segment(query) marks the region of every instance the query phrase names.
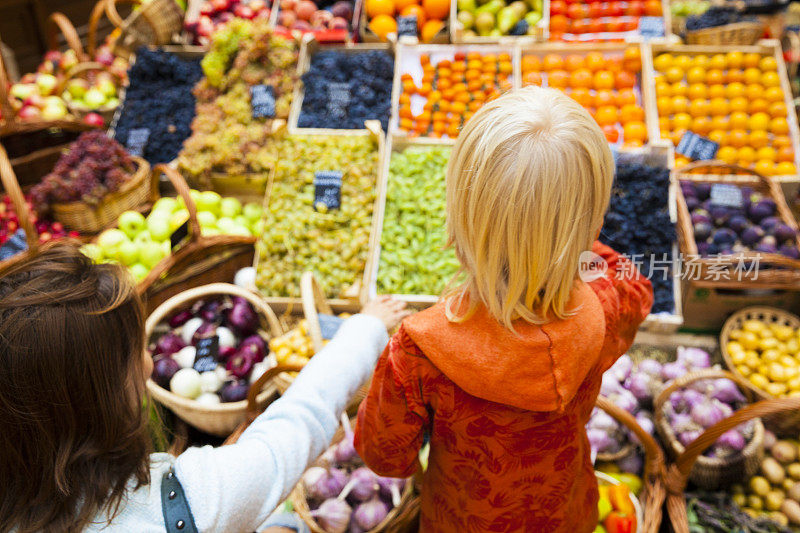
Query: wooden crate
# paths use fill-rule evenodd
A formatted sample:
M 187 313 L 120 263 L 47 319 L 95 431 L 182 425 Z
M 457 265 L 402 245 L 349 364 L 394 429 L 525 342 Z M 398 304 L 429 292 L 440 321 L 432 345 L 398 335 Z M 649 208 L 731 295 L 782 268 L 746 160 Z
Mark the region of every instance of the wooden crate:
M 640 54 L 643 58 L 646 53 L 641 43 L 577 43 L 551 42 L 550 43 L 520 44 L 516 50 L 518 55 L 514 60 L 519 66 L 518 77 L 515 81 L 515 87 L 523 87 L 522 74 L 522 57 L 531 54 L 541 56 L 552 53 L 558 54 L 563 56 L 572 55 L 586 56 L 589 52 L 600 52 L 607 56 L 621 56 L 628 47 L 636 47 L 640 48 Z M 645 78 L 644 63 L 638 77 L 636 91 L 641 106 L 645 113 L 644 121 L 648 131 L 648 139 L 653 140 L 650 134 L 650 124 L 657 119 L 648 108 L 647 101 L 654 98 L 650 93 L 652 88 Z M 622 141 L 612 145 L 612 149 L 622 149 Z
M 561 42 L 572 44 L 609 41 L 618 42 L 642 42 L 647 40 L 639 31 L 638 26 L 637 29 L 625 32 L 588 33 L 582 34 L 578 38 L 562 41 Z M 662 11 L 661 18 L 663 19 L 664 35 L 660 40 L 676 43 L 680 43 L 682 39 L 673 32 L 673 18 L 671 13 L 670 4 L 673 0 L 661 0 L 662 4 Z M 548 38 L 550 37 L 548 27 Z
M 319 51 L 325 51 L 329 50 L 352 54 L 378 50 L 387 52 L 394 56 L 394 43 L 382 43 L 378 42 L 355 44 L 351 42 L 338 45 L 326 45 L 317 41 L 313 34 L 306 34 L 302 40 L 298 64 L 298 77 L 301 78 L 310 68 L 312 56 Z M 299 80 L 294 90 L 288 122 L 289 133 L 312 134 L 316 132 L 334 131 L 330 129 L 301 128 L 297 125 L 301 113 L 305 90 L 302 80 Z M 337 131 L 351 131 L 342 129 Z
M 286 33 L 290 34 L 296 39 L 301 40 L 307 36 L 311 36 L 326 43 L 353 43 L 357 34 L 358 6 L 359 0 L 353 0 L 353 16 L 350 22 L 350 30 L 332 30 L 303 32 L 299 30 L 292 30 L 284 28 L 278 25 L 279 14 L 280 10 L 280 0 L 273 0 L 270 6 L 270 12 L 269 25 L 279 33 Z
M 410 139 L 404 136 L 390 135 L 381 165 L 381 181 L 383 188 L 380 192 L 381 196 L 378 200 L 382 206 L 375 224 L 378 230 L 376 238 L 372 243 L 369 263 L 371 269 L 365 274 L 366 299 L 372 298 L 378 295 L 377 281 L 380 264 L 381 240 L 383 225 L 385 218 L 385 210 L 387 197 L 391 156 L 393 152 L 401 152 L 410 147 L 417 146 L 429 147 L 438 146 L 451 146 L 452 142 L 445 139 Z M 407 303 L 417 309 L 422 309 L 437 303 L 439 295 L 427 295 L 393 294 L 392 296 Z
M 380 227 L 377 222 L 382 219 L 386 188 L 385 175 L 381 171 L 381 165 L 384 160 L 386 151 L 385 136 L 378 121 L 367 121 L 365 130 L 329 130 L 323 129 L 303 130 L 296 135 L 319 136 L 370 136 L 375 139 L 378 151 L 378 165 L 376 179 L 376 196 L 373 209 L 368 249 L 372 250 L 380 238 Z M 367 297 L 367 278 L 372 269 L 371 261 L 372 255 L 368 254 L 363 274 L 351 288 L 346 291 L 346 297 L 329 299 L 329 304 L 339 312 L 357 312 Z M 302 301 L 300 297 L 282 297 L 268 296 L 263 298 L 278 312 L 284 312 L 291 313 L 293 309 L 301 309 Z M 264 204 L 265 212 L 269 205 L 272 179 L 264 196 Z M 257 244 L 253 266 L 258 270 L 259 256 Z
M 536 32 L 530 35 L 518 36 L 507 35 L 496 37 L 473 36 L 475 37 L 464 36 L 464 27 L 457 19 L 458 11 L 457 4 L 457 0 L 451 0 L 451 6 L 449 20 L 449 34 L 451 43 L 492 44 L 496 43 L 505 44 L 540 42 L 547 41 L 549 37 L 550 0 L 543 0 L 543 11 L 541 20 L 535 26 Z
M 388 132 L 399 137 L 404 135 L 398 131 L 399 116 L 398 114 L 400 93 L 402 93 L 401 76 L 408 71 L 408 66 L 412 64 L 416 67 L 419 63 L 418 59 L 423 53 L 431 56 L 432 62 L 439 59 L 450 58 L 457 52 L 479 52 L 483 54 L 490 53 L 508 53 L 512 56 L 513 71 L 511 77 L 514 88 L 518 88 L 519 72 L 520 67 L 515 46 L 498 44 L 462 44 L 440 45 L 430 44 L 414 45 L 402 40 L 398 44 L 395 51 L 395 66 L 392 95 L 392 113 L 389 125 Z M 421 71 L 413 73 L 417 84 L 421 79 Z M 452 143 L 455 139 L 448 139 Z M 428 139 L 433 137 L 420 137 Z
M 796 169 L 800 170 L 800 132 L 797 115 L 792 98 L 792 92 L 780 43 L 776 40 L 763 40 L 753 46 L 722 46 L 680 45 L 672 44 L 662 41 L 653 41 L 645 44 L 642 56 L 643 68 L 643 78 L 649 86 L 648 97 L 646 104 L 653 119 L 649 124 L 648 136 L 653 140 L 660 139 L 660 132 L 658 124 L 658 112 L 656 104 L 655 77 L 656 73 L 653 62 L 654 57 L 661 53 L 683 54 L 690 55 L 705 54 L 710 55 L 735 51 L 746 53 L 757 53 L 762 55 L 774 57 L 777 63 L 777 69 L 787 111 L 787 120 L 789 127 L 789 135 L 794 149 L 795 165 Z M 785 180 L 792 181 L 797 179 L 797 174 L 785 176 L 772 176 L 778 183 Z
M 357 21 L 357 32 L 360 42 L 365 43 L 378 43 L 382 42 L 380 38 L 368 28 L 369 22 L 364 5 L 366 0 L 356 0 L 356 7 L 354 13 L 354 21 Z M 443 27 L 428 44 L 446 44 L 450 42 L 449 25 L 449 20 L 445 18 Z M 413 37 L 403 36 L 403 42 L 419 44 L 419 39 Z M 399 40 L 396 35 L 390 34 L 388 39 L 396 44 Z

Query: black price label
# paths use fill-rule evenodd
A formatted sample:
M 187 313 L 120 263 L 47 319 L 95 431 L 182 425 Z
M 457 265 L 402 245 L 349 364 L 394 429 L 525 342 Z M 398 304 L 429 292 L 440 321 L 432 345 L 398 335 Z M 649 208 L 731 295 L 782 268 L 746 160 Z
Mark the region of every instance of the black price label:
M 350 102 L 351 98 L 350 86 L 349 83 L 343 82 L 332 82 L 328 84 L 328 101 L 327 106 L 329 114 L 337 118 L 343 118 L 348 115 L 346 110 Z
M 250 88 L 251 96 L 251 109 L 253 118 L 273 118 L 275 115 L 275 102 L 274 87 L 267 85 L 255 85 Z
M 418 37 L 417 15 L 411 15 L 409 16 L 402 16 L 397 18 L 397 34 L 398 38 L 404 36 Z
M 711 204 L 720 206 L 740 208 L 744 205 L 742 192 L 740 188 L 731 184 L 713 184 L 710 193 Z
M 129 153 L 134 156 L 141 157 L 143 154 L 147 144 L 151 131 L 147 128 L 138 128 L 129 130 L 126 146 Z
M 324 205 L 328 210 L 333 209 L 339 209 L 341 205 L 341 195 L 342 179 L 343 175 L 341 171 L 316 171 L 314 179 L 315 194 L 314 205 L 315 209 L 320 210 L 319 205 Z
M 190 230 L 189 220 L 188 219 L 172 233 L 170 237 L 171 248 L 174 252 L 184 241 L 189 236 Z
M 216 370 L 219 351 L 219 339 L 217 335 L 199 339 L 196 345 L 196 354 L 193 368 L 200 373 L 204 372 Z
M 333 315 L 323 314 L 318 315 L 322 338 L 328 340 L 333 338 L 344 321 L 344 320 Z
M 709 160 L 714 158 L 719 148 L 719 144 L 711 140 L 688 131 L 682 137 L 676 148 L 677 152 L 692 160 Z
M 664 37 L 664 19 L 660 17 L 645 16 L 647 17 L 640 17 L 639 22 L 639 34 L 645 37 Z

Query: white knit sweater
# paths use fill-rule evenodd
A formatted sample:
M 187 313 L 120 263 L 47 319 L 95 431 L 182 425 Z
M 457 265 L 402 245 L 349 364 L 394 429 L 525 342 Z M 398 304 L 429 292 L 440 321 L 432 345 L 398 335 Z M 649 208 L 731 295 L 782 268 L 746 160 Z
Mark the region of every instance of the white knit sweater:
M 190 449 L 176 458 L 164 453 L 151 455 L 151 484 L 129 492 L 121 510 L 109 526 L 104 515 L 98 516 L 89 531 L 146 533 L 164 531 L 160 487 L 163 474 L 173 466 L 186 494 L 198 530 L 202 532 L 253 532 L 288 495 L 310 463 L 327 448 L 338 425 L 339 416 L 356 390 L 367 380 L 388 340 L 387 330 L 379 319 L 365 315 L 355 315 L 345 321 L 333 340 L 311 360 L 284 395 L 268 407 L 241 436 L 236 444 L 217 448 L 209 446 Z

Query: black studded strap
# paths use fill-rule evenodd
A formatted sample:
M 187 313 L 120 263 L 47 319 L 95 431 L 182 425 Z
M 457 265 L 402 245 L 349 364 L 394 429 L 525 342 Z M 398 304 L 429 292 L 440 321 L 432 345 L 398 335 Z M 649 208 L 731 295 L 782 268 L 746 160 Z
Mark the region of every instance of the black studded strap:
M 162 478 L 161 489 L 162 511 L 165 523 L 167 533 L 198 533 L 189 505 L 182 487 L 171 468 Z

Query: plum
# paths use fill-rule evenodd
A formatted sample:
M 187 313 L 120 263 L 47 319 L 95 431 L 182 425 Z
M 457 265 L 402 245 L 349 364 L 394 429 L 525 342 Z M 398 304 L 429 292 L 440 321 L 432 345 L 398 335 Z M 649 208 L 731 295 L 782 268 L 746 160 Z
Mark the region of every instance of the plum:
M 778 253 L 778 249 L 774 244 L 770 244 L 760 243 L 755 247 L 755 251 L 762 253 L 774 254 Z
M 353 9 L 351 3 L 345 0 L 338 0 L 331 8 L 331 12 L 334 17 L 340 17 L 349 20 L 353 17 Z
M 782 223 L 777 223 L 774 229 L 774 235 L 776 239 L 780 242 L 788 241 L 795 238 L 796 234 L 795 230 L 789 226 Z
M 773 216 L 764 218 L 759 224 L 764 231 L 768 234 L 773 234 L 774 229 L 777 225 L 781 223 L 780 218 Z
M 796 245 L 791 244 L 785 244 L 781 246 L 778 252 L 782 255 L 789 258 L 794 259 L 800 259 L 800 251 Z
M 690 212 L 695 209 L 700 205 L 700 202 L 696 197 L 692 196 L 691 197 L 687 197 L 686 196 L 685 201 L 687 208 Z
M 704 241 L 710 237 L 712 232 L 714 228 L 710 223 L 706 222 L 699 222 L 694 225 L 694 236 L 697 241 Z
M 748 213 L 751 219 L 755 222 L 759 222 L 764 219 L 771 216 L 775 213 L 776 207 L 775 202 L 768 198 L 763 198 L 751 206 Z
M 731 215 L 730 211 L 727 207 L 723 206 L 712 205 L 712 206 L 709 212 L 712 219 L 717 226 L 722 226 L 726 224 Z
M 722 228 L 715 231 L 712 236 L 712 242 L 717 245 L 721 247 L 729 247 L 733 245 L 736 241 L 737 237 L 736 233 L 732 230 L 728 228 Z
M 712 220 L 708 213 L 705 210 L 699 209 L 691 215 L 691 220 L 692 224 L 704 223 L 711 224 Z
M 245 400 L 250 386 L 246 380 L 238 380 L 226 383 L 219 392 L 220 398 L 222 402 L 235 402 Z
M 757 226 L 750 226 L 741 234 L 741 239 L 744 244 L 748 246 L 752 246 L 759 242 L 763 238 L 765 234 L 764 230 Z
M 707 242 L 698 242 L 697 245 L 698 254 L 702 257 L 704 257 L 709 255 L 709 250 L 710 244 Z
M 695 183 L 695 188 L 698 199 L 703 200 L 707 200 L 710 196 L 712 184 L 708 183 Z
M 730 218 L 728 222 L 728 226 L 734 231 L 740 235 L 750 224 L 748 220 L 744 216 L 740 215 L 735 215 Z

